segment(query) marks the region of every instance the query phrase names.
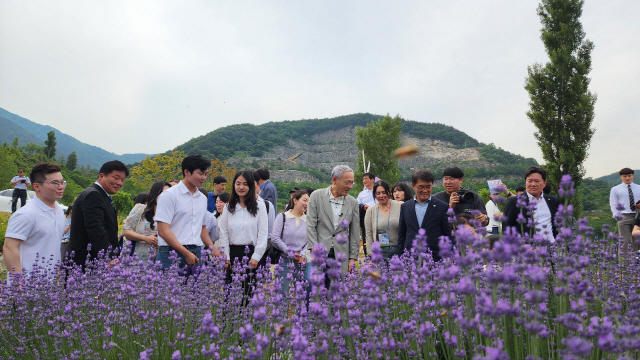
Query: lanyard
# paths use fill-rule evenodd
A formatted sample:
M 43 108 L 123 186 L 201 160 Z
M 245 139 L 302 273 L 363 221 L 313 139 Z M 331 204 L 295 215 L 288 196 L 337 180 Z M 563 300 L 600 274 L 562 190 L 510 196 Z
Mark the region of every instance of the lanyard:
M 389 205 L 389 210 L 387 228 L 387 234 L 389 231 L 389 224 L 391 211 L 392 203 L 390 200 Z M 378 218 L 379 218 L 380 206 L 378 202 L 378 205 L 376 217 L 376 231 L 377 233 L 377 228 L 379 223 Z

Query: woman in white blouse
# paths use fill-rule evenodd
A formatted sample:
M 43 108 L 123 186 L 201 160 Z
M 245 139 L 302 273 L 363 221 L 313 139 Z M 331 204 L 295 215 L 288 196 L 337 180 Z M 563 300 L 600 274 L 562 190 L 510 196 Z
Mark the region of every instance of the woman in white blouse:
M 245 247 L 249 248 L 247 255 L 250 259 L 248 264 L 254 274 L 255 270 L 267 247 L 268 227 L 268 216 L 264 202 L 258 201 L 255 195 L 255 181 L 251 171 L 241 171 L 236 173 L 233 181 L 231 197 L 218 221 L 220 232 L 219 243 L 227 258 L 227 273 L 226 284 L 232 283 L 232 269 L 235 261 L 240 261 L 245 255 Z M 243 284 L 246 293 L 250 297 L 246 280 Z

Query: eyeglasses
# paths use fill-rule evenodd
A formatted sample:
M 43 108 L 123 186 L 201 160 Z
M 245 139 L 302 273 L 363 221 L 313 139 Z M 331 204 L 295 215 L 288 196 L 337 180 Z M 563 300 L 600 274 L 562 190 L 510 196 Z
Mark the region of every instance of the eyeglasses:
M 65 187 L 66 187 L 67 183 L 67 181 L 59 181 L 55 180 L 53 181 L 45 182 L 41 182 L 41 184 L 45 184 L 46 183 L 50 184 L 56 188 Z
M 356 183 L 353 181 L 343 181 L 343 184 L 347 186 L 352 186 Z
M 432 189 L 433 187 L 433 185 L 417 185 L 416 187 L 419 191 L 428 190 Z

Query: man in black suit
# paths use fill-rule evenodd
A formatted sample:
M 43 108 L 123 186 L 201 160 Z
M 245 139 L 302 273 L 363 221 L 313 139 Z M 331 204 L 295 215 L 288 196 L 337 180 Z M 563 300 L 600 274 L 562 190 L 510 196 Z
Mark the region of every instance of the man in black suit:
M 88 256 L 93 260 L 97 258 L 100 251 L 106 252 L 106 255 L 110 258 L 117 256 L 118 242 L 118 229 L 117 214 L 110 196 L 116 194 L 123 185 L 126 177 L 129 173 L 127 168 L 121 161 L 113 160 L 103 164 L 99 172 L 99 178 L 93 185 L 85 189 L 76 199 L 73 205 L 71 228 L 71 235 L 69 243 L 69 251 L 74 251 L 73 261 L 78 265 L 84 266 Z M 91 251 L 86 250 L 90 243 Z
M 555 242 L 555 237 L 558 233 L 554 223 L 554 220 L 560 201 L 557 197 L 542 193 L 545 187 L 547 175 L 545 170 L 539 167 L 531 167 L 525 173 L 525 184 L 526 190 L 523 194 L 508 199 L 504 211 L 504 215 L 507 219 L 503 224 L 503 231 L 508 227 L 516 227 L 517 231 L 522 231 L 522 235 L 530 233 L 530 229 L 527 223 L 530 217 L 526 209 L 522 209 L 522 214 L 526 220 L 524 224 L 518 223 L 517 219 L 521 211 L 517 204 L 517 198 L 523 197 L 527 205 L 534 202 L 537 204 L 536 208 L 532 213 L 536 222 L 535 230 L 539 234 L 543 235 L 545 239 L 551 242 Z
M 404 202 L 401 206 L 399 225 L 398 248 L 398 255 L 401 255 L 404 250 L 410 251 L 413 245 L 413 240 L 418 234 L 420 228 L 425 229 L 427 239 L 427 243 L 432 253 L 434 261 L 440 261 L 439 250 L 439 240 L 441 236 L 450 236 L 451 232 L 448 222 L 447 209 L 448 211 L 448 204 L 431 196 L 435 177 L 429 171 L 423 170 L 419 170 L 412 175 L 412 186 L 416 194 L 415 198 Z

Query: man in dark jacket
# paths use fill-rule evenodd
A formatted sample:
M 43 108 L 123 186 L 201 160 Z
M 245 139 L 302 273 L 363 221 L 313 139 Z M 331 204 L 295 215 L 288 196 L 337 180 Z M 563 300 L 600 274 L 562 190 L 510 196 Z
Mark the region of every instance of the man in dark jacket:
M 404 250 L 410 251 L 413 245 L 413 241 L 421 228 L 425 230 L 427 239 L 427 243 L 432 253 L 434 261 L 440 260 L 439 250 L 439 241 L 441 236 L 450 236 L 451 232 L 448 222 L 447 209 L 448 211 L 448 204 L 431 196 L 435 178 L 429 171 L 423 170 L 415 172 L 412 176 L 412 186 L 416 194 L 416 198 L 405 201 L 401 206 L 399 226 L 398 247 L 398 255 L 401 255 Z
M 547 175 L 545 170 L 539 167 L 530 167 L 525 174 L 525 184 L 526 190 L 523 194 L 509 198 L 505 206 L 504 215 L 507 219 L 503 224 L 504 231 L 508 227 L 516 227 L 518 232 L 523 231 L 522 235 L 529 233 L 531 229 L 527 225 L 530 215 L 526 209 L 520 209 L 517 205 L 517 199 L 522 198 L 524 202 L 525 206 L 536 202 L 536 209 L 532 211 L 536 224 L 535 229 L 537 233 L 542 235 L 549 241 L 553 243 L 558 232 L 554 224 L 554 220 L 560 201 L 557 197 L 542 193 L 545 187 Z M 522 224 L 518 223 L 518 215 L 522 213 L 526 221 Z
M 71 226 L 71 235 L 69 243 L 69 251 L 74 251 L 73 262 L 84 267 L 87 258 L 96 259 L 101 251 L 111 258 L 117 256 L 118 242 L 118 230 L 117 213 L 113 205 L 111 195 L 116 194 L 123 185 L 125 179 L 129 172 L 126 166 L 121 161 L 113 160 L 103 164 L 99 172 L 99 178 L 93 185 L 87 188 L 76 198 L 73 207 Z M 91 249 L 87 250 L 88 245 L 91 245 Z

